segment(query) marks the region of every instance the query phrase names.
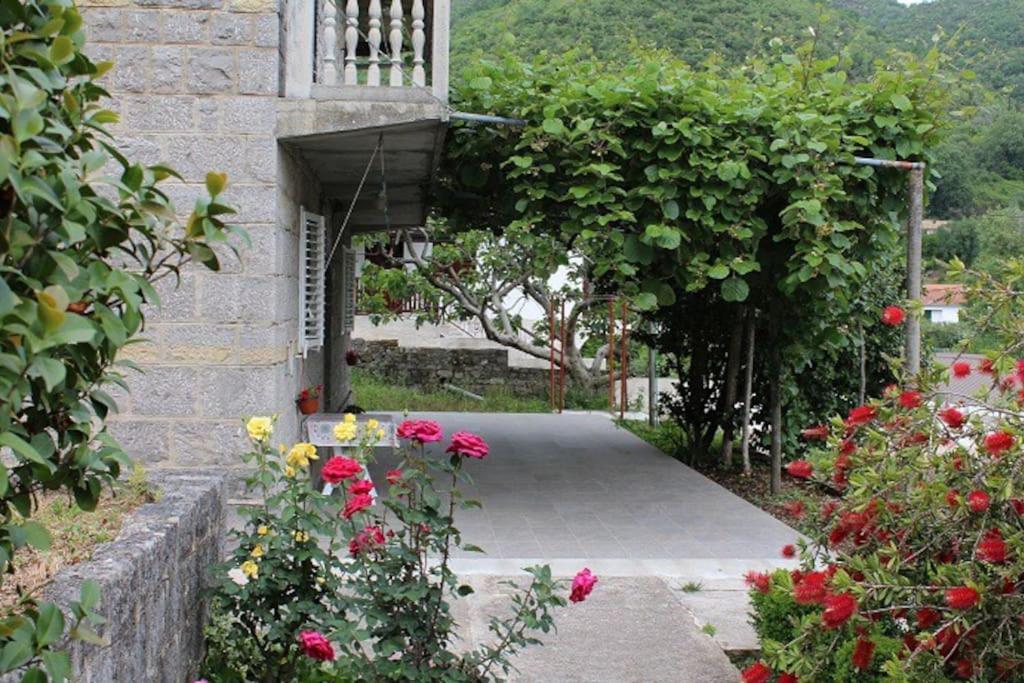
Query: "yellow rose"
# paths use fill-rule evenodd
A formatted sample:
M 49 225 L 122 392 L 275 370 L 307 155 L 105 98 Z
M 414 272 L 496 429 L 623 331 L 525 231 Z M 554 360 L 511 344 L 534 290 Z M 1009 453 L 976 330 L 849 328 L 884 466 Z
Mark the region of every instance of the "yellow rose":
M 336 440 L 340 442 L 346 442 L 351 441 L 356 437 L 357 429 L 355 423 L 345 422 L 335 424 L 333 431 L 333 435 Z
M 296 471 L 293 467 L 285 465 L 287 466 L 284 469 L 284 476 L 288 478 L 292 478 L 296 476 Z
M 294 540 L 298 543 L 304 543 L 309 540 L 310 537 L 308 532 L 298 530 L 293 532 L 293 536 Z
M 378 420 L 371 418 L 366 421 L 366 427 L 367 431 L 371 432 L 377 429 L 380 424 Z
M 267 526 L 265 525 L 260 525 L 257 530 L 257 534 L 260 536 L 264 536 L 268 534 L 269 530 Z
M 250 438 L 256 442 L 262 443 L 268 441 L 273 431 L 273 419 L 269 417 L 261 417 L 257 416 L 249 419 L 246 425 L 246 429 Z
M 258 559 L 262 558 L 264 555 L 264 550 L 262 544 L 256 544 L 251 552 L 251 557 Z
M 244 574 L 251 579 L 257 579 L 259 568 L 257 563 L 252 560 L 247 560 L 239 566 Z
M 344 422 L 350 424 L 356 424 L 356 418 L 355 414 L 350 413 L 346 413 L 343 418 Z
M 377 440 L 383 440 L 385 437 L 385 430 L 383 429 L 378 429 L 376 435 Z
M 318 459 L 316 451 L 316 447 L 309 443 L 298 443 L 293 446 L 286 456 L 286 464 L 295 469 L 299 469 L 307 467 L 310 461 Z

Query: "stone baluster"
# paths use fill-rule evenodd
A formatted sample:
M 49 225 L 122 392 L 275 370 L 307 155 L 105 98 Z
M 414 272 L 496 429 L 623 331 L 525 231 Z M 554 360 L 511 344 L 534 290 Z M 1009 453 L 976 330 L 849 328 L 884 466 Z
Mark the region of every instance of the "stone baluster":
M 401 0 L 392 0 L 390 8 L 390 28 L 389 37 L 391 65 L 390 70 L 390 86 L 399 87 L 403 85 L 402 62 L 402 44 L 403 40 L 402 31 L 403 9 Z
M 333 0 L 326 0 L 323 4 L 323 38 L 322 43 L 324 52 L 322 64 L 323 72 L 323 83 L 327 85 L 335 85 L 337 80 L 337 68 L 336 64 L 337 42 L 336 21 L 337 9 Z
M 382 38 L 381 27 L 382 9 L 381 0 L 371 0 L 369 7 L 369 30 L 368 34 L 369 52 L 369 63 L 367 75 L 367 86 L 380 86 L 380 70 L 379 66 L 380 56 L 380 46 Z
M 413 67 L 412 80 L 415 85 L 424 86 L 426 81 L 424 65 L 424 49 L 426 38 L 424 29 L 425 25 L 424 21 L 425 13 L 423 0 L 414 0 L 412 8 L 412 34 L 413 56 Z
M 358 81 L 357 67 L 356 62 L 357 56 L 359 7 L 358 0 L 348 0 L 346 7 L 346 22 L 345 39 L 346 47 L 345 58 L 344 81 L 345 85 L 356 85 Z

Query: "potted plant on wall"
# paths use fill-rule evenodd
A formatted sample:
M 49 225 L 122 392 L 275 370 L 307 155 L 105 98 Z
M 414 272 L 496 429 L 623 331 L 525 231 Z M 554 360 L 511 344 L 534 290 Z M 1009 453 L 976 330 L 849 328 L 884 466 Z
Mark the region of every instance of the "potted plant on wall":
M 310 415 L 319 412 L 319 400 L 322 389 L 322 385 L 317 385 L 305 388 L 300 391 L 296 400 L 297 407 L 301 414 L 306 415 Z

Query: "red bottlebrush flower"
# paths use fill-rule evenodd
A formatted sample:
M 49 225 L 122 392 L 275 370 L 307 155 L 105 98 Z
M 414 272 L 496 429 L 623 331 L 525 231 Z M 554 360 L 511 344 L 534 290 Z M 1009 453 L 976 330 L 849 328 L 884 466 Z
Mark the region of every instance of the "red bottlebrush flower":
M 833 629 L 838 628 L 844 624 L 856 613 L 857 607 L 857 602 L 853 595 L 849 593 L 843 593 L 835 595 L 829 595 L 824 598 L 824 604 L 825 608 L 822 614 L 822 623 L 826 629 Z
M 921 392 L 915 391 L 905 391 L 900 394 L 898 401 L 900 406 L 906 409 L 913 409 L 921 406 L 923 401 Z
M 1007 557 L 1007 546 L 999 530 L 993 529 L 987 532 L 977 546 L 976 555 L 979 560 L 993 564 L 999 564 L 1006 561 Z
M 903 641 L 904 645 L 909 652 L 914 652 L 921 645 L 913 633 L 908 633 L 903 636 Z
M 748 571 L 744 576 L 744 581 L 747 586 L 760 592 L 766 594 L 770 592 L 771 576 L 766 572 L 760 572 Z
M 349 493 L 357 496 L 371 493 L 374 487 L 372 481 L 364 479 L 353 482 L 349 487 Z
M 957 378 L 967 378 L 971 373 L 971 367 L 969 363 L 965 361 L 957 361 L 952 364 L 951 368 L 953 376 Z
M 361 473 L 363 469 L 362 465 L 358 461 L 341 456 L 334 456 L 326 462 L 321 472 L 322 479 L 332 485 L 336 485 L 345 480 L 353 477 Z
M 386 475 L 386 479 L 389 485 L 397 485 L 401 481 L 403 474 L 402 469 L 393 469 L 387 471 Z
M 1005 431 L 991 432 L 985 436 L 984 443 L 985 450 L 993 456 L 998 456 L 1013 447 L 1014 443 L 1014 439 L 1013 435 Z
M 916 613 L 916 620 L 919 630 L 927 630 L 937 623 L 938 623 L 941 618 L 941 614 L 938 610 L 928 607 L 919 609 Z
M 815 571 L 806 574 L 794 585 L 793 596 L 797 603 L 802 604 L 821 604 L 827 594 L 826 585 L 826 573 Z
M 900 306 L 890 305 L 883 310 L 881 317 L 881 322 L 886 325 L 895 327 L 903 323 L 906 316 L 905 312 Z
M 954 666 L 955 670 L 958 677 L 964 679 L 969 679 L 973 677 L 974 669 L 973 661 L 966 659 L 959 659 Z
M 945 494 L 945 498 L 946 502 L 949 507 L 954 508 L 958 507 L 960 500 L 960 496 L 957 490 L 953 489 L 949 489 Z
M 954 407 L 948 407 L 940 412 L 939 415 L 940 419 L 948 426 L 953 429 L 958 429 L 962 427 L 965 422 L 965 417 L 963 413 Z
M 781 552 L 782 556 L 786 558 L 791 558 L 795 557 L 796 553 L 796 547 L 792 544 L 787 544 L 782 547 Z
M 981 360 L 979 368 L 981 372 L 990 375 L 994 375 L 996 371 L 992 359 L 985 358 Z
M 571 589 L 570 601 L 574 603 L 583 602 L 589 595 L 598 581 L 597 576 L 593 575 L 588 568 L 584 568 L 577 573 L 573 579 Z
M 763 662 L 759 661 L 743 670 L 741 675 L 743 683 L 767 683 L 772 675 L 772 671 Z
M 989 508 L 991 501 L 990 497 L 985 491 L 979 490 L 974 490 L 968 494 L 967 499 L 968 506 L 970 507 L 973 512 L 980 513 L 985 511 Z
M 872 421 L 877 415 L 877 411 L 873 406 L 863 405 L 851 409 L 845 422 L 847 426 L 853 427 L 865 425 Z
M 1011 505 L 1017 514 L 1024 517 L 1024 499 L 1019 498 L 1015 498 L 1010 500 Z
M 852 656 L 852 663 L 855 668 L 862 670 L 867 670 L 870 666 L 871 659 L 876 645 L 868 638 L 860 637 L 856 642 Z
M 1024 382 L 1024 359 L 1018 359 L 1016 367 L 1016 372 L 1021 382 Z
M 822 505 L 820 512 L 822 519 L 827 519 L 831 517 L 839 506 L 838 500 L 830 499 Z
M 372 497 L 368 494 L 362 494 L 351 497 L 346 503 L 343 510 L 342 515 L 345 519 L 350 519 L 355 515 L 369 508 L 373 503 Z
M 803 501 L 797 500 L 795 501 L 789 501 L 784 504 L 783 507 L 786 512 L 797 519 L 802 519 L 806 513 Z
M 829 433 L 829 426 L 826 424 L 819 424 L 802 430 L 801 435 L 803 439 L 808 441 L 817 440 L 826 440 Z
M 803 460 L 797 460 L 788 464 L 786 469 L 788 474 L 796 478 L 806 479 L 811 477 L 813 472 L 813 468 L 811 464 Z
M 845 440 L 841 443 L 839 451 L 840 455 L 847 456 L 852 455 L 856 448 L 856 443 L 851 439 L 843 439 Z
M 302 631 L 299 635 L 300 646 L 304 654 L 309 657 L 321 661 L 334 661 L 335 655 L 333 648 L 328 640 L 322 635 L 315 631 Z
M 957 609 L 968 609 L 978 604 L 980 600 L 980 594 L 974 589 L 967 586 L 959 586 L 947 590 L 945 594 L 945 602 L 950 608 Z
M 777 680 L 778 683 L 799 683 L 799 679 L 796 675 L 786 672 L 781 672 Z

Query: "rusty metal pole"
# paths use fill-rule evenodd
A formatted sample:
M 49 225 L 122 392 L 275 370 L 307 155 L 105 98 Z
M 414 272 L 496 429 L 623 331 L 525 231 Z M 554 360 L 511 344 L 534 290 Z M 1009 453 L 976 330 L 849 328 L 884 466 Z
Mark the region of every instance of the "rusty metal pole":
M 621 306 L 622 316 L 622 331 L 621 350 L 620 373 L 620 419 L 624 419 L 627 401 L 628 361 L 628 347 L 627 304 L 624 299 Z
M 615 407 L 614 386 L 614 369 L 615 341 L 614 327 L 615 323 L 614 316 L 614 300 L 610 299 L 608 305 L 608 348 L 606 365 L 608 369 L 608 389 L 609 411 L 613 412 Z
M 924 169 L 923 165 L 910 169 L 909 186 L 909 194 L 910 213 L 908 226 L 907 257 L 907 286 L 908 298 L 911 302 L 918 303 L 922 302 L 922 233 L 924 182 Z M 916 315 L 908 315 L 906 322 L 906 368 L 909 375 L 914 376 L 919 374 L 921 367 L 921 329 L 920 318 Z
M 553 299 L 549 299 L 548 311 L 549 323 L 549 406 L 553 413 L 555 407 L 554 377 L 555 375 L 554 360 L 554 304 Z
M 565 322 L 565 301 L 563 297 L 560 306 L 561 310 L 559 330 L 560 347 L 559 400 L 558 412 L 562 413 L 564 409 L 565 385 L 565 345 L 566 341 Z

